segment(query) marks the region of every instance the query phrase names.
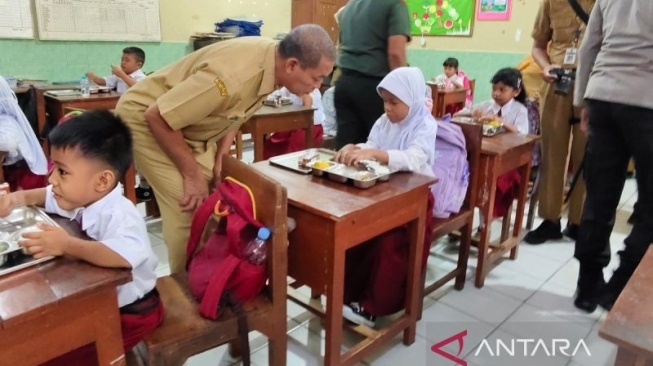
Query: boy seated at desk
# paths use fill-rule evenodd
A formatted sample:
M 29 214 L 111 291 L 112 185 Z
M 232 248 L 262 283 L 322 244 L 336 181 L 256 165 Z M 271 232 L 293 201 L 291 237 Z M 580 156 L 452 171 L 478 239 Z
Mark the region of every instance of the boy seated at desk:
M 269 100 L 273 100 L 278 97 L 289 98 L 293 105 L 302 106 L 311 106 L 315 109 L 313 116 L 314 123 L 313 128 L 313 146 L 318 147 L 322 144 L 324 131 L 322 124 L 324 120 L 324 114 L 322 106 L 322 97 L 320 91 L 316 87 L 312 92 L 301 97 L 291 93 L 289 90 L 284 87 L 267 96 Z M 270 135 L 265 141 L 263 154 L 265 159 L 284 154 L 304 150 L 305 148 L 305 131 L 301 129 L 287 132 L 277 132 Z
M 4 78 L 0 77 L 0 168 L 0 183 L 8 183 L 11 191 L 44 187 L 47 183 L 47 161 L 39 142 L 28 120 L 19 106 L 15 95 Z
M 141 70 L 145 61 L 145 53 L 141 48 L 135 47 L 128 47 L 123 49 L 120 67 L 111 65 L 111 75 L 104 77 L 100 77 L 90 71 L 85 74 L 89 80 L 98 85 L 105 86 L 116 90 L 117 93 L 122 94 L 133 85 L 146 77 L 145 73 Z M 147 201 L 151 199 L 153 195 L 151 187 L 144 178 L 140 176 L 139 184 L 135 192 L 139 201 Z
M 163 318 L 163 308 L 156 290 L 156 270 L 158 259 L 152 250 L 144 220 L 132 202 L 123 196 L 119 180 L 126 172 L 132 161 L 132 138 L 128 127 L 118 118 L 108 111 L 90 111 L 55 127 L 50 134 L 51 158 L 54 166 L 49 176 L 49 187 L 16 192 L 0 197 L 0 217 L 8 216 L 14 208 L 25 205 L 34 205 L 45 207 L 45 211 L 75 220 L 90 239 L 74 237 L 60 228 L 39 223 L 40 232 L 24 234 L 20 244 L 36 258 L 67 255 L 103 267 L 131 269 L 132 281 L 117 288 L 124 351 L 128 351 L 159 325 Z M 46 363 L 46 365 L 96 365 L 95 345 L 91 344 L 70 352 Z
M 141 48 L 135 47 L 128 47 L 123 49 L 123 53 L 121 59 L 120 67 L 111 65 L 111 75 L 104 77 L 100 77 L 90 71 L 85 74 L 89 80 L 98 85 L 105 86 L 116 90 L 117 93 L 122 94 L 137 82 L 145 78 L 146 76 L 141 69 L 143 67 L 145 59 L 145 53 Z

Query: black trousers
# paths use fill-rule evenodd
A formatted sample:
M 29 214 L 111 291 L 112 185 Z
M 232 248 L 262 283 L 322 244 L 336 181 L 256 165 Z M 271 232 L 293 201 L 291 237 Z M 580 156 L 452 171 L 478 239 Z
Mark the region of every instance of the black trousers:
M 336 147 L 339 149 L 348 144 L 352 144 L 366 142 L 369 134 L 375 122 L 384 112 L 383 101 L 375 89 L 383 78 L 369 76 L 353 71 L 343 69 L 342 74 L 336 82 L 336 86 L 334 94 L 334 104 L 336 111 L 337 130 L 336 141 Z
M 580 261 L 581 268 L 602 268 L 608 265 L 611 256 L 610 247 L 610 237 L 615 221 L 616 212 L 626 177 L 629 158 L 634 156 L 638 191 L 638 200 L 637 207 L 639 219 L 634 223 L 631 233 L 624 241 L 626 247 L 619 252 L 620 266 L 614 274 L 629 278 L 634 271 L 653 240 L 653 109 L 595 100 L 587 100 L 589 115 L 589 134 L 585 155 L 584 176 L 586 184 L 586 198 L 578 238 L 575 249 L 575 257 Z

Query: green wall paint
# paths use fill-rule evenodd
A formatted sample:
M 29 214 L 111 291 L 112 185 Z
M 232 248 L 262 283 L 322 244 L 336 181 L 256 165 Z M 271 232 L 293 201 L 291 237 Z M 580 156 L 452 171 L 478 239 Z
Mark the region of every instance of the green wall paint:
M 91 70 L 100 75 L 108 75 L 111 63 L 119 64 L 122 49 L 130 44 L 143 48 L 146 54 L 145 72 L 154 71 L 186 55 L 191 49 L 189 43 L 181 42 L 143 43 L 103 42 L 42 41 L 33 40 L 0 40 L 0 75 L 13 76 L 18 78 L 45 79 L 51 81 L 76 81 L 86 72 Z M 409 63 L 420 68 L 428 80 L 442 72 L 442 62 L 448 57 L 455 57 L 459 60 L 461 67 L 471 78 L 476 79 L 476 90 L 475 101 L 480 102 L 490 98 L 490 89 L 489 81 L 497 70 L 503 67 L 516 66 L 525 55 L 517 53 L 509 53 L 462 51 L 453 51 L 430 49 L 408 49 Z
M 442 72 L 442 64 L 447 57 L 454 57 L 458 59 L 460 67 L 470 78 L 476 80 L 474 103 L 478 103 L 490 99 L 491 95 L 491 88 L 490 81 L 494 74 L 500 69 L 504 67 L 516 67 L 519 63 L 526 55 L 518 53 L 481 52 L 467 51 L 453 51 L 429 49 L 408 49 L 408 61 L 411 66 L 419 67 L 428 81 Z

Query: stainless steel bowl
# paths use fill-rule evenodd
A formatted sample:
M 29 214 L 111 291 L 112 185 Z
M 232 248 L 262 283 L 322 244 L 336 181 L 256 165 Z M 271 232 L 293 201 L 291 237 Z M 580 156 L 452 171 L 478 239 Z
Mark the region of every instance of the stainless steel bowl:
M 365 189 L 369 188 L 376 184 L 378 176 L 370 172 L 365 171 L 362 171 L 354 173 L 349 177 L 352 179 L 354 186 L 358 188 Z
M 346 183 L 348 179 L 348 177 L 344 175 L 342 175 L 336 172 L 330 172 L 329 170 L 328 175 L 329 179 L 333 180 L 334 181 L 342 183 Z

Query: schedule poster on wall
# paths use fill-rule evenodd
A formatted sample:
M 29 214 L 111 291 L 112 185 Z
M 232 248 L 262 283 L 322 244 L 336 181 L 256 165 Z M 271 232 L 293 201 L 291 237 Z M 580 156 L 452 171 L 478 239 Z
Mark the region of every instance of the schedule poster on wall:
M 471 36 L 472 34 L 476 0 L 406 0 L 408 7 L 411 25 L 411 35 L 436 36 Z
M 30 0 L 0 0 L 0 38 L 34 38 L 33 22 L 31 8 Z
M 161 41 L 159 6 L 159 0 L 36 0 L 36 9 L 39 38 L 43 40 L 113 41 Z

